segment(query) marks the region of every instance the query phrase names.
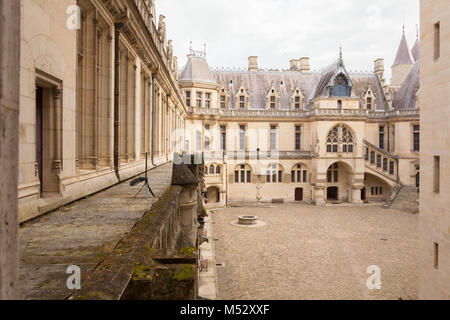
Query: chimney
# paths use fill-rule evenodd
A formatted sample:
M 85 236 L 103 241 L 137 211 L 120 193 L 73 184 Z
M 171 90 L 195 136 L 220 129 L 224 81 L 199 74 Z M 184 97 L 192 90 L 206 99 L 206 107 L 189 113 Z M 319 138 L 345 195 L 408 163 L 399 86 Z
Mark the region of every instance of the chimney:
M 258 57 L 256 56 L 250 56 L 248 59 L 248 71 L 253 72 L 259 71 L 258 70 Z
M 300 72 L 310 72 L 310 64 L 309 62 L 310 58 L 308 57 L 303 57 L 299 59 L 300 69 L 299 67 Z
M 299 71 L 300 67 L 300 60 L 295 59 L 291 59 L 293 60 L 290 60 L 290 70 L 293 71 Z
M 384 59 L 380 58 L 374 61 L 374 73 L 380 78 L 378 79 L 383 79 L 384 77 Z

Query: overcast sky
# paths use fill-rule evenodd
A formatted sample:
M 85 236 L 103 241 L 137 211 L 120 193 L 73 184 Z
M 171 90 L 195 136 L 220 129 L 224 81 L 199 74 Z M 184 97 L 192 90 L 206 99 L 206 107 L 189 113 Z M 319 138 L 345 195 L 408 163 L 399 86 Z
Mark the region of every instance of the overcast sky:
M 179 58 L 180 67 L 184 66 L 191 41 L 194 49 L 203 50 L 203 43 L 207 43 L 207 58 L 211 67 L 247 67 L 249 55 L 259 56 L 259 68 L 288 68 L 290 59 L 310 57 L 311 69 L 319 69 L 326 66 L 338 57 L 339 45 L 343 46 L 343 55 L 347 70 L 373 70 L 373 60 L 384 57 L 387 77 L 390 80 L 390 70 L 401 38 L 403 21 L 409 46 L 414 44 L 416 36 L 416 26 L 419 22 L 419 0 L 156 0 L 157 15 L 162 14 L 166 15 L 167 37 L 174 40 L 174 52 Z

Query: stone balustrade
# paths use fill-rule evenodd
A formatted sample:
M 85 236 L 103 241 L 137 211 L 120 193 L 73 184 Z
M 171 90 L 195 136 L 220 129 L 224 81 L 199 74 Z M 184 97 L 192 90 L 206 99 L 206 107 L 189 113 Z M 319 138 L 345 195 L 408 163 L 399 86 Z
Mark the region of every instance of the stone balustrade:
M 396 181 L 398 180 L 398 161 L 397 157 L 382 149 L 364 140 L 365 155 L 366 165 L 373 169 L 375 171 L 391 180 Z

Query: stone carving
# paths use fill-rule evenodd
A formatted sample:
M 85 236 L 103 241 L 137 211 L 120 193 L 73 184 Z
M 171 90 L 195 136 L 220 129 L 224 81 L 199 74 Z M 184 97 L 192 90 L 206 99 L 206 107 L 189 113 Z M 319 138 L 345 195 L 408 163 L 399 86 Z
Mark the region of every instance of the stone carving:
M 173 59 L 173 68 L 176 81 L 177 79 L 178 81 L 179 75 L 179 69 L 178 60 L 177 56 L 174 56 Z
M 167 45 L 166 50 L 168 60 L 170 68 L 170 69 L 174 70 L 173 65 L 173 49 L 172 40 L 169 40 Z
M 160 15 L 159 18 L 158 31 L 159 37 L 162 43 L 165 44 L 166 38 L 166 24 L 164 21 L 165 17 L 164 15 Z

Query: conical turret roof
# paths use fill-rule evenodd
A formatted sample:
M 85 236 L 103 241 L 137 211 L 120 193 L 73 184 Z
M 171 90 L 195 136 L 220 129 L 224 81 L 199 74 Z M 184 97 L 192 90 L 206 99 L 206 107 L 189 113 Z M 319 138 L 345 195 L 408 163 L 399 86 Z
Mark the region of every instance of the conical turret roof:
M 210 68 L 205 57 L 191 53 L 188 56 L 188 60 L 180 76 L 179 82 L 192 82 L 209 83 L 216 84 L 216 81 Z
M 401 40 L 393 66 L 395 66 L 405 64 L 414 64 L 414 59 L 409 48 L 404 32 L 401 39 Z

